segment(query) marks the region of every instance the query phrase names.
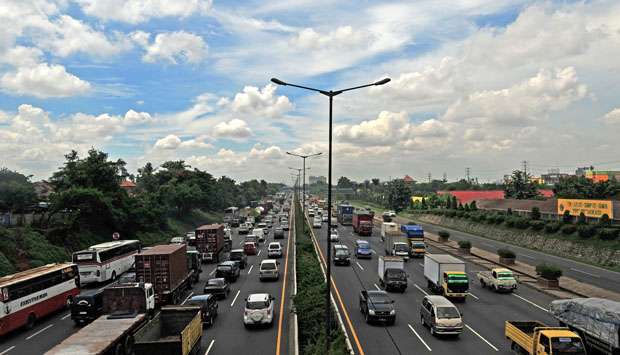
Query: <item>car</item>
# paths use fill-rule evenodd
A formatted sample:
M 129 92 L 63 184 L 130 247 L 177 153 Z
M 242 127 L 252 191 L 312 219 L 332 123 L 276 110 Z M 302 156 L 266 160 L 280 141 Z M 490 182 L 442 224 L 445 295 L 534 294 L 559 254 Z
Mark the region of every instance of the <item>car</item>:
M 203 325 L 212 326 L 214 323 L 215 318 L 217 318 L 218 312 L 218 304 L 215 295 L 211 294 L 205 294 L 201 295 L 196 295 L 191 297 L 184 305 L 191 306 L 195 306 L 200 307 L 201 312 L 201 316 Z
M 183 237 L 173 237 L 169 242 L 169 244 L 184 244 L 185 242 L 185 238 Z
M 322 217 L 322 222 L 328 222 L 329 220 L 329 218 L 327 214 L 323 214 Z
M 330 225 L 333 226 L 337 226 L 338 224 L 337 217 L 331 217 L 330 221 Z
M 249 232 L 249 227 L 247 223 L 242 223 L 238 228 L 238 234 L 248 234 Z
M 256 228 L 265 229 L 267 228 L 267 223 L 265 222 L 261 222 L 257 224 L 256 227 Z
M 337 229 L 332 229 L 330 232 L 330 241 L 333 242 L 337 242 L 339 241 L 339 237 Z
M 321 228 L 322 226 L 322 222 L 320 218 L 320 217 L 318 218 L 314 218 L 313 223 L 313 228 Z
M 232 261 L 236 261 L 240 269 L 245 269 L 245 268 L 247 264 L 247 257 L 243 249 L 234 249 L 230 251 L 229 258 Z
M 79 295 L 76 295 L 70 305 L 70 310 L 71 318 L 77 326 L 97 319 L 103 312 L 103 288 L 82 290 Z
M 312 218 L 313 216 L 314 218 L 314 210 L 309 210 L 308 212 L 308 216 Z
M 356 240 L 355 245 L 355 256 L 358 258 L 372 258 L 372 250 L 369 242 L 365 240 Z
M 284 239 L 284 229 L 281 227 L 276 227 L 274 231 L 274 239 Z
M 386 291 L 380 290 L 361 290 L 359 297 L 359 308 L 367 323 L 370 323 L 374 321 L 383 322 L 392 326 L 395 322 L 396 316 L 396 311 L 394 307 L 394 301 L 390 299 Z
M 265 240 L 265 233 L 266 229 L 258 227 L 252 230 L 251 234 L 256 236 L 257 237 L 257 241 L 260 242 Z M 260 227 L 260 224 L 259 225 Z
M 245 303 L 243 319 L 244 325 L 247 328 L 258 325 L 267 325 L 271 326 L 273 324 L 274 314 L 274 304 L 275 298 L 267 293 L 254 293 L 256 294 L 251 294 L 245 299 L 246 303 Z
M 443 334 L 457 336 L 462 333 L 463 329 L 462 313 L 457 308 L 454 304 L 444 297 L 437 295 L 430 295 L 423 298 L 420 309 L 420 313 L 421 325 L 429 327 L 432 336 Z
M 216 268 L 215 277 L 221 277 L 225 278 L 228 282 L 234 282 L 238 279 L 240 274 L 240 270 L 236 262 L 232 261 L 225 261 L 218 264 Z
M 332 259 L 335 265 L 343 264 L 344 265 L 350 265 L 350 255 L 349 250 L 347 246 L 342 244 L 336 244 L 333 246 Z
M 227 297 L 230 292 L 230 287 L 228 282 L 225 278 L 219 277 L 215 277 L 217 278 L 212 278 L 207 280 L 204 287 L 203 292 L 205 294 L 211 294 L 218 298 L 223 299 Z
M 249 242 L 245 241 L 243 249 L 245 254 L 248 255 L 256 255 L 257 253 L 257 243 L 255 242 Z
M 274 280 L 278 280 L 279 278 L 278 262 L 275 260 L 269 259 L 265 259 L 261 261 L 259 269 L 259 277 L 260 281 L 267 280 L 267 279 Z
M 280 243 L 278 242 L 273 242 L 268 245 L 267 253 L 268 251 L 268 257 L 271 258 L 279 258 L 283 256 L 283 249 Z
M 289 223 L 288 219 L 283 219 L 280 223 L 280 225 L 284 231 L 288 231 L 289 229 Z

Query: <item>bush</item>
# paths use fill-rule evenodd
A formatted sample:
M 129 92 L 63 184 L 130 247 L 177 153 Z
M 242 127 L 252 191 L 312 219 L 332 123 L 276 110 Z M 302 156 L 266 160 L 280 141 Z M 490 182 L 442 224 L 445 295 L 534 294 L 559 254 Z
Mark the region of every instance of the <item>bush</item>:
M 447 217 L 449 217 L 454 218 L 456 216 L 456 212 L 455 210 L 451 210 L 447 212 Z
M 495 217 L 495 224 L 499 224 L 498 225 L 504 222 L 505 221 L 505 217 L 502 215 L 498 215 L 496 216 Z
M 10 274 L 11 274 L 15 272 L 15 268 L 14 267 L 6 256 L 1 252 L 0 253 L 0 277 Z
M 515 226 L 515 222 L 517 220 L 513 217 L 507 217 L 505 223 L 507 227 L 513 228 Z
M 578 217 L 577 220 L 577 225 L 586 225 L 587 223 L 586 217 L 584 213 L 582 212 L 581 212 Z
M 457 242 L 460 248 L 466 249 L 470 249 L 471 247 L 472 246 L 470 241 L 468 240 L 462 240 Z
M 495 224 L 496 222 L 496 220 L 497 216 L 495 215 L 490 215 L 486 217 L 486 223 L 489 224 Z
M 533 230 L 538 231 L 542 230 L 545 226 L 545 222 L 544 221 L 536 220 L 530 220 L 529 223 L 530 228 Z
M 516 254 L 512 250 L 503 248 L 498 250 L 497 249 L 497 254 L 502 258 L 516 258 Z
M 563 214 L 562 219 L 563 223 L 567 224 L 572 223 L 572 217 L 569 210 L 565 210 Z
M 603 240 L 613 240 L 617 238 L 620 234 L 620 229 L 608 228 L 604 228 L 599 230 L 599 238 Z
M 462 210 L 458 210 L 456 213 L 456 217 L 462 218 L 464 215 L 464 211 Z
M 463 218 L 468 219 L 470 219 L 472 215 L 470 212 L 466 212 L 463 214 Z
M 514 223 L 514 227 L 520 229 L 526 229 L 530 226 L 527 219 L 521 217 L 517 217 Z
M 561 227 L 561 224 L 556 222 L 549 222 L 551 223 L 547 223 L 544 228 L 545 232 L 550 234 L 555 233 L 559 231 Z
M 599 220 L 599 225 L 602 226 L 609 226 L 611 225 L 611 221 L 608 215 L 607 214 L 603 214 Z
M 472 211 L 476 211 L 477 209 L 476 201 L 475 200 L 470 203 L 470 208 Z
M 582 225 L 577 227 L 577 230 L 579 237 L 586 239 L 592 238 L 596 233 L 596 228 L 593 226 Z
M 446 239 L 448 239 L 450 237 L 450 233 L 449 232 L 444 230 L 440 230 L 438 233 L 439 237 Z
M 556 280 L 560 277 L 562 276 L 562 270 L 556 266 L 542 263 L 536 266 L 536 273 L 542 277 L 543 278 L 550 280 Z
M 561 231 L 563 234 L 568 235 L 575 233 L 577 229 L 575 225 L 569 224 L 570 225 L 566 225 L 562 226 Z
M 531 211 L 531 212 L 530 216 L 532 220 L 540 220 L 541 216 L 540 209 L 537 207 L 533 207 Z

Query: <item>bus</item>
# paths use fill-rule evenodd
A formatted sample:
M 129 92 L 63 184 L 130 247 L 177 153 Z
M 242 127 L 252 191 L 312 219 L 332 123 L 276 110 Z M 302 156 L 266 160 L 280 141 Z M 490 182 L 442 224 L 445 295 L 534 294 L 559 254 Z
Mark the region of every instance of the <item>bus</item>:
M 99 282 L 104 282 L 110 280 L 114 281 L 119 276 L 133 267 L 135 262 L 134 257 L 141 249 L 141 243 L 137 240 L 118 240 L 94 245 L 84 250 L 73 253 L 73 262 L 78 265 L 80 281 L 83 284 Z
M 37 320 L 70 304 L 75 296 L 79 294 L 79 285 L 78 266 L 73 263 L 57 263 L 43 266 L 5 276 L 0 278 L 0 337 L 14 330 L 25 326 L 33 328 Z
M 225 209 L 224 214 L 224 222 L 229 224 L 233 227 L 237 227 L 239 224 L 239 209 L 236 207 L 230 207 Z

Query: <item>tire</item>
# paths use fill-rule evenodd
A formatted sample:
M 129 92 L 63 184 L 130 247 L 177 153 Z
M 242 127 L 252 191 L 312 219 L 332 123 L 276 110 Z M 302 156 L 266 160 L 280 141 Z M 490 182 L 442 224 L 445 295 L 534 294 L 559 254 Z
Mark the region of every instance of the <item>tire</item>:
M 114 270 L 111 277 L 111 281 L 113 282 L 116 281 L 116 273 Z
M 430 332 L 432 336 L 436 336 L 436 333 L 433 326 L 430 326 Z
M 133 354 L 133 349 L 135 341 L 134 337 L 130 335 L 126 337 L 124 343 L 123 341 L 123 346 L 126 354 Z
M 33 329 L 36 324 L 37 318 L 35 314 L 33 313 L 31 313 L 28 317 L 26 325 L 26 329 Z
M 486 286 L 485 282 L 483 281 L 485 280 L 480 279 L 480 283 L 482 288 L 485 288 Z
M 68 297 L 66 301 L 66 307 L 69 308 L 70 308 L 73 303 L 73 299 L 72 297 Z

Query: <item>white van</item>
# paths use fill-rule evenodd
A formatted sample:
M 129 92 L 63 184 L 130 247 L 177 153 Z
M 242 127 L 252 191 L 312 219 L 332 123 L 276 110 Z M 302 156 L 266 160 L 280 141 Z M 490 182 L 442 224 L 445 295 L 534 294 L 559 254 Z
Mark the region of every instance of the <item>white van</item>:
M 261 228 L 254 228 L 251 233 L 252 234 L 257 236 L 258 242 L 264 242 L 265 240 L 265 233 L 263 229 Z
M 262 281 L 268 279 L 275 280 L 279 280 L 279 270 L 278 266 L 279 264 L 276 260 L 270 259 L 266 259 L 261 262 L 259 269 L 259 279 Z

